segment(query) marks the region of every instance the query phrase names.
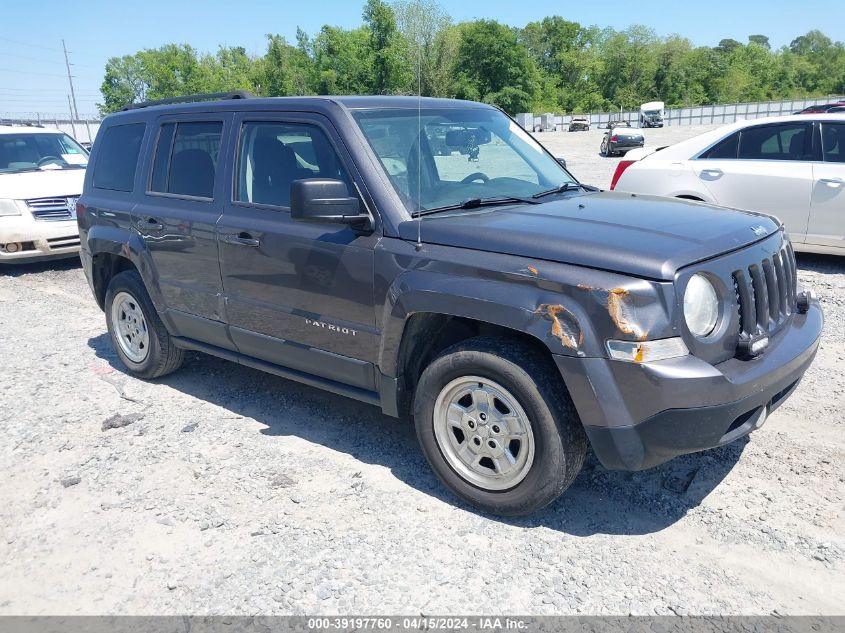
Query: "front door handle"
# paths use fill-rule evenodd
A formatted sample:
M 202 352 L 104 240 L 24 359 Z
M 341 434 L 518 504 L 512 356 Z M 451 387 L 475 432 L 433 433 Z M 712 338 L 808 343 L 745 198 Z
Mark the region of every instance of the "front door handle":
M 240 246 L 259 247 L 260 245 L 260 240 L 252 237 L 249 233 L 242 232 L 236 235 L 228 234 L 223 236 L 223 241 L 228 244 Z
M 700 176 L 705 178 L 716 179 L 722 176 L 724 172 L 720 169 L 714 168 L 708 168 L 710 169 L 705 169 L 701 171 Z
M 136 222 L 136 226 L 140 229 L 151 230 L 162 230 L 165 226 L 156 219 L 152 217 L 147 217 L 147 218 L 140 220 Z
M 838 178 L 823 178 L 818 181 L 821 183 L 823 183 L 832 188 L 837 188 L 841 187 L 845 184 L 845 180 Z

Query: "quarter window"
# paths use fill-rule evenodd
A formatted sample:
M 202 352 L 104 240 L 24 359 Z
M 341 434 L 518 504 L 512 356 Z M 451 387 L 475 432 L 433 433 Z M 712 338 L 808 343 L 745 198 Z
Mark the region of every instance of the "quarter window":
M 248 122 L 243 125 L 238 153 L 238 176 L 235 200 L 241 202 L 286 207 L 290 207 L 290 190 L 294 180 L 316 178 L 340 179 L 352 191 L 351 182 L 326 134 L 316 125 L 296 123 Z
M 825 162 L 832 162 L 845 163 L 845 124 L 841 123 L 823 123 L 821 128 L 822 132 L 822 149 Z
M 92 182 L 94 188 L 127 192 L 132 192 L 140 148 L 146 125 L 142 123 L 110 126 L 104 131 L 102 139 L 97 140 L 98 147 L 97 159 L 94 169 Z
M 216 167 L 219 156 L 222 134 L 222 122 L 192 122 L 167 123 L 161 126 L 156 149 L 149 189 L 154 192 L 182 195 L 210 199 L 213 195 Z
M 790 160 L 795 161 L 810 160 L 810 156 L 806 154 L 807 142 L 810 136 L 809 125 L 801 123 L 752 127 L 741 132 L 738 156 L 740 159 L 773 160 Z

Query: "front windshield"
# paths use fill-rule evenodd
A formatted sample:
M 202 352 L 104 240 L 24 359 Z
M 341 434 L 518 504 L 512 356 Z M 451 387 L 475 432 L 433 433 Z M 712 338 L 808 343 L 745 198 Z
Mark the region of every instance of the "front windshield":
M 84 168 L 88 161 L 88 154 L 75 140 L 63 133 L 37 133 L 0 133 L 0 173 L 11 173 L 28 171 Z
M 462 204 L 469 199 L 489 199 L 531 196 L 557 186 L 577 182 L 519 126 L 497 110 L 476 108 L 423 108 L 419 113 L 414 109 L 382 109 L 356 111 L 354 116 L 409 213 Z

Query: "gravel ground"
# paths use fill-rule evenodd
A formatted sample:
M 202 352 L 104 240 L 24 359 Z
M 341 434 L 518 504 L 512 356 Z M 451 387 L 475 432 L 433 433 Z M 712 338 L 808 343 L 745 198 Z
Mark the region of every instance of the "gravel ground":
M 179 373 L 150 383 L 128 377 L 112 352 L 103 321 L 76 261 L 20 267 L 0 274 L 0 394 L 0 614 L 326 614 L 330 613 L 709 614 L 845 614 L 845 527 L 843 523 L 845 424 L 845 259 L 800 256 L 800 280 L 820 293 L 827 319 L 819 356 L 794 396 L 748 439 L 639 473 L 606 472 L 592 456 L 566 496 L 529 519 L 503 520 L 475 513 L 445 492 L 425 464 L 410 426 L 381 415 L 377 409 L 214 358 L 192 353 Z M 539 135 L 555 149 L 564 149 L 575 173 L 586 181 L 606 186 L 615 160 L 596 156 L 600 133 Z M 687 132 L 688 128 L 649 131 L 647 140 Z

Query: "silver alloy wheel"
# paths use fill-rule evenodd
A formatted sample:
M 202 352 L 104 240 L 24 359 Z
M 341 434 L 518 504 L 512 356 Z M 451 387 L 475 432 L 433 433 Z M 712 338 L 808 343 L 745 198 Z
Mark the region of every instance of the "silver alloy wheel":
M 525 412 L 514 396 L 503 387 L 490 379 L 474 376 L 464 376 L 451 381 L 441 391 L 435 403 L 433 416 L 435 439 L 448 464 L 465 480 L 485 490 L 496 491 L 512 488 L 525 478 L 533 464 L 535 443 L 530 422 Z
M 122 352 L 131 362 L 142 363 L 148 355 L 150 338 L 145 318 L 139 302 L 128 292 L 122 291 L 115 295 L 111 308 L 111 317 L 112 329 Z

